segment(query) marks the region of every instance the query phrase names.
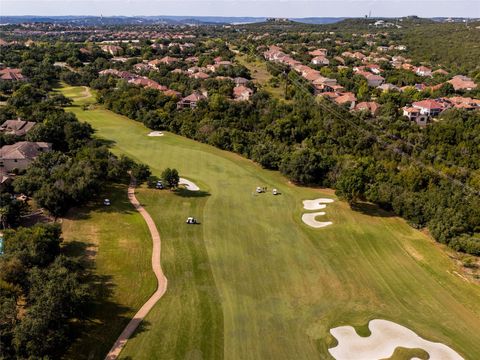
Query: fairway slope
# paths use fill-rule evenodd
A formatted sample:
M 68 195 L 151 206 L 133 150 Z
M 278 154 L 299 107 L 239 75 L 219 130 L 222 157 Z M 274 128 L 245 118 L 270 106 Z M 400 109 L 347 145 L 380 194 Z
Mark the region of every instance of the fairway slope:
M 453 273 L 461 271 L 448 257 L 442 249 L 421 232 L 412 228 L 403 220 L 394 216 L 375 216 L 371 213 L 353 211 L 347 203 L 340 201 L 326 204 L 324 219 L 334 224 L 320 229 L 311 228 L 302 222 L 302 215 L 310 213 L 302 206 L 305 199 L 334 198 L 332 191 L 298 187 L 290 183 L 277 172 L 262 169 L 251 161 L 234 154 L 167 132 L 161 139 L 147 136 L 150 131 L 141 124 L 95 105 L 93 110 L 84 110 L 79 105 L 68 109 L 95 128 L 96 136 L 112 143 L 112 151 L 148 165 L 154 175 L 159 176 L 166 167 L 174 168 L 197 182 L 202 192 L 176 191 L 137 188 L 137 197 L 162 233 L 162 266 L 169 281 L 169 289 L 144 319 L 146 326 L 128 341 L 119 358 L 139 360 L 162 359 L 317 359 L 332 358 L 328 350 L 337 344 L 329 329 L 344 325 L 362 326 L 372 319 L 386 319 L 404 326 L 429 341 L 445 344 L 467 359 L 480 359 L 480 290 L 478 285 L 466 281 Z M 278 189 L 282 196 L 266 193 L 255 196 L 251 192 L 258 186 Z M 201 226 L 185 225 L 188 215 L 201 219 Z

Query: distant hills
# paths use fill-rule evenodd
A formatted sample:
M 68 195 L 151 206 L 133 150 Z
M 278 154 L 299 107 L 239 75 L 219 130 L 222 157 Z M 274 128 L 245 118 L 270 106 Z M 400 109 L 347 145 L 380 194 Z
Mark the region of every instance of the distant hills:
M 232 17 L 210 16 L 134 16 L 130 17 L 124 16 L 110 16 L 106 17 L 98 16 L 0 16 L 0 24 L 9 24 L 30 23 L 37 22 L 42 23 L 69 24 L 90 26 L 109 25 L 150 25 L 155 24 L 178 25 L 196 25 L 241 24 L 265 22 L 268 18 L 264 17 Z M 313 24 L 326 24 L 338 22 L 346 18 L 324 17 L 311 17 L 309 18 L 292 18 L 288 20 L 302 23 Z
M 8 24 L 31 23 L 37 22 L 42 23 L 65 24 L 89 26 L 114 25 L 152 25 L 156 24 L 175 25 L 219 25 L 223 24 L 227 25 L 255 23 L 265 22 L 269 19 L 265 17 L 233 17 L 211 16 L 110 16 L 106 17 L 100 16 L 27 16 L 0 16 L 0 24 Z M 307 18 L 289 18 L 288 20 L 301 23 L 310 24 L 331 24 L 339 22 L 343 20 L 352 20 L 361 18 L 331 17 L 309 17 Z M 439 21 L 447 21 L 447 18 L 442 18 L 438 17 L 430 20 Z M 465 20 L 461 18 L 456 18 L 452 21 L 459 22 Z

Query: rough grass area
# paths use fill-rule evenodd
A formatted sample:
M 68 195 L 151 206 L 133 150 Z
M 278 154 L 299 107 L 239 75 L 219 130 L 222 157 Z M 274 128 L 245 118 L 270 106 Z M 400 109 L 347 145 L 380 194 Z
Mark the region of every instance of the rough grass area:
M 312 229 L 301 222 L 302 200 L 333 196 L 331 191 L 293 186 L 276 172 L 263 170 L 252 162 L 230 153 L 166 132 L 164 137 L 148 137 L 149 130 L 139 123 L 100 108 L 88 111 L 74 106 L 71 110 L 83 121 L 88 121 L 97 131 L 97 136 L 109 140 L 115 153 L 124 154 L 149 165 L 156 176 L 166 167 L 175 167 L 184 176 L 197 183 L 204 192 L 193 194 L 183 191 L 175 195 L 167 191 L 139 190 L 139 198 L 156 221 L 162 237 L 162 261 L 169 284 L 166 294 L 147 317 L 145 328 L 127 343 L 121 357 L 139 359 L 203 358 L 254 359 L 291 359 L 330 358 L 327 349 L 337 342 L 328 332 L 333 326 L 349 325 L 364 327 L 373 317 L 390 320 L 409 328 L 427 340 L 445 343 L 468 359 L 480 358 L 480 290 L 478 286 L 455 275 L 456 265 L 425 235 L 409 226 L 402 219 L 371 209 L 354 211 L 342 200 L 329 204 L 325 220 L 334 224 L 324 229 Z M 118 256 L 109 246 L 101 248 L 101 240 L 96 259 L 98 272 L 110 276 L 127 271 L 131 260 L 149 262 L 150 242 L 142 241 L 146 248 L 142 256 Z M 94 227 L 97 234 L 112 228 L 110 223 L 84 219 L 85 225 Z M 117 304 L 104 304 L 114 308 L 123 304 L 131 288 L 118 285 Z M 131 241 L 138 241 L 137 234 L 145 231 L 116 229 L 112 237 L 123 234 Z M 277 188 L 282 195 L 253 194 L 257 186 Z M 196 216 L 202 224 L 190 227 L 184 223 L 187 216 Z M 108 326 L 103 331 L 119 333 L 121 329 Z
M 250 58 L 244 54 L 238 54 L 234 57 L 239 63 L 249 69 L 253 81 L 263 89 L 268 92 L 274 97 L 281 100 L 285 100 L 285 96 L 284 90 L 285 84 L 283 80 L 280 82 L 278 87 L 273 87 L 269 82 L 272 76 L 267 69 L 266 63 L 258 59 L 254 58 Z
M 68 251 L 74 255 L 83 256 L 88 266 L 92 268 L 95 287 L 96 301 L 91 311 L 89 320 L 80 330 L 82 335 L 70 350 L 68 357 L 79 359 L 102 359 L 115 341 L 124 326 L 155 290 L 156 282 L 151 267 L 151 240 L 147 227 L 142 218 L 128 201 L 126 185 L 118 185 L 106 190 L 104 194 L 91 204 L 80 209 L 72 209 L 62 222 L 63 237 Z M 103 197 L 111 199 L 111 207 L 104 207 Z

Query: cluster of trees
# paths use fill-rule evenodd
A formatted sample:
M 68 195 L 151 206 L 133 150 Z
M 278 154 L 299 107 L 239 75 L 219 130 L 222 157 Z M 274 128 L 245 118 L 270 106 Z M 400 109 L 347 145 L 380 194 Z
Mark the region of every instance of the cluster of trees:
M 114 156 L 105 144 L 93 138 L 93 129 L 89 124 L 79 122 L 75 116 L 62 108 L 71 105 L 71 101 L 60 94 L 50 91 L 59 79 L 59 74 L 56 70 L 48 79 L 18 84 L 10 88 L 6 105 L 0 107 L 0 124 L 9 119 L 20 118 L 38 123 L 25 137 L 1 136 L 0 145 L 9 144 L 22 140 L 48 142 L 52 144 L 52 150 L 41 154 L 23 171 L 17 171 L 13 184 L 2 188 L 0 192 L 0 228 L 4 229 L 3 234 L 4 247 L 0 259 L 0 359 L 35 359 L 60 358 L 75 336 L 72 326 L 84 317 L 91 302 L 90 275 L 78 260 L 67 255 L 61 244 L 61 230 L 58 224 L 36 225 L 30 228 L 21 228 L 21 216 L 31 211 L 27 202 L 17 199 L 15 195 L 22 193 L 32 197 L 37 205 L 47 210 L 56 217 L 63 215 L 70 207 L 80 205 L 92 199 L 110 182 L 127 182 L 130 173 L 140 181 L 146 180 L 150 174 L 149 168 L 128 158 Z M 31 67 L 42 71 L 40 66 Z
M 74 321 L 83 317 L 90 299 L 90 291 L 87 283 L 85 270 L 78 260 L 63 254 L 61 246 L 61 230 L 58 224 L 47 225 L 43 224 L 28 228 L 4 231 L 4 252 L 0 258 L 0 358 L 5 359 L 36 359 L 59 358 L 72 337 L 72 325 Z
M 105 183 L 109 181 L 123 181 L 127 175 L 127 171 L 139 169 L 139 165 L 126 158 L 117 158 L 103 144 L 92 138 L 93 130 L 89 124 L 79 122 L 73 114 L 64 111 L 61 107 L 70 104 L 69 100 L 59 94 L 46 93 L 30 84 L 24 84 L 7 100 L 7 106 L 0 108 L 0 119 L 17 118 L 31 119 L 39 123 L 25 136 L 27 141 L 40 141 L 52 143 L 53 150 L 40 155 L 28 168 L 24 174 L 19 174 L 15 180 L 13 185 L 15 192 L 25 194 L 34 198 L 38 205 L 46 209 L 55 216 L 63 215 L 70 207 L 84 203 L 96 195 Z M 15 226 L 15 216 L 21 208 L 13 200 L 1 205 L 5 214 L 2 218 L 4 225 Z
M 14 183 L 16 193 L 23 193 L 33 197 L 38 205 L 46 209 L 54 216 L 62 216 L 70 207 L 82 204 L 95 197 L 108 181 L 115 181 L 120 182 L 126 179 L 127 170 L 131 170 L 131 160 L 124 158 L 117 159 L 105 146 L 97 146 L 94 142 L 71 154 L 67 154 L 60 151 L 53 151 L 42 154 L 29 166 L 24 175 L 18 177 Z

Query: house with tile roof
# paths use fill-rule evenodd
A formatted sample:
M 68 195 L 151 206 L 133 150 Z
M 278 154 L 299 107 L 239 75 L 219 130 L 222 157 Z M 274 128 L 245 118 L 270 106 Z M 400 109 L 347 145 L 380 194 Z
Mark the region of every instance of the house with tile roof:
M 207 98 L 208 97 L 200 92 L 196 91 L 186 97 L 182 98 L 177 104 L 177 109 L 192 108 L 196 108 L 198 102 L 202 100 L 206 100 Z
M 20 119 L 16 119 L 18 120 L 8 120 L 4 122 L 4 123 L 0 125 L 0 133 L 8 134 L 18 136 L 23 136 L 27 134 L 36 124 L 35 122 L 31 122 L 22 120 Z
M 27 168 L 33 160 L 41 154 L 52 150 L 52 144 L 44 142 L 36 142 L 22 141 L 11 145 L 4 145 L 0 150 L 0 168 L 2 168 L 8 172 L 15 170 L 13 169 L 23 170 Z
M 477 84 L 470 78 L 466 76 L 460 75 L 456 75 L 458 76 L 454 76 L 451 80 L 447 81 L 454 87 L 455 91 L 463 90 L 464 91 L 473 90 L 477 88 Z

